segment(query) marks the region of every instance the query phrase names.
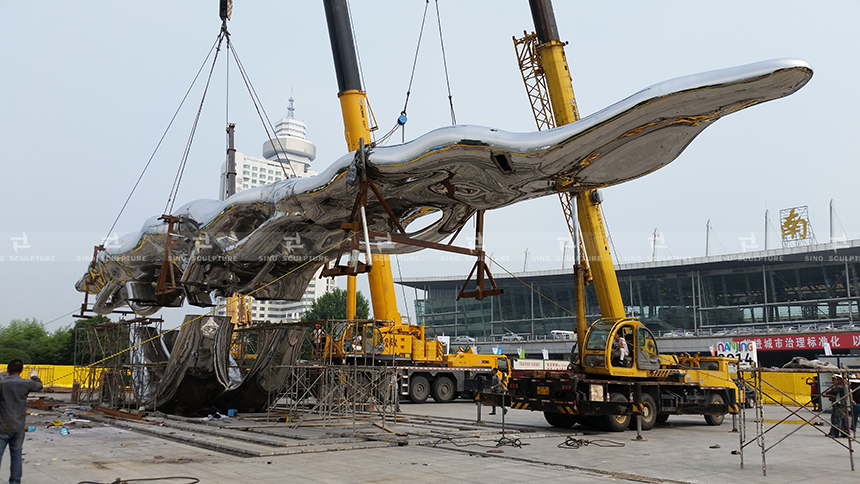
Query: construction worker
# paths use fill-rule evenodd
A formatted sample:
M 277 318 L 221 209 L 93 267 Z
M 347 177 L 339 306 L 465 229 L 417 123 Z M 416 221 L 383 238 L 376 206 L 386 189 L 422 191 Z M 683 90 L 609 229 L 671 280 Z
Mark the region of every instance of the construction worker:
M 848 430 L 849 424 L 846 418 L 846 406 L 850 400 L 850 394 L 846 393 L 843 380 L 839 375 L 832 375 L 832 386 L 821 394 L 828 398 L 832 403 L 831 427 L 828 436 L 836 438 L 849 436 Z
M 403 377 L 396 370 L 392 374 L 390 383 L 389 388 L 389 392 L 392 396 L 395 403 L 395 411 L 400 412 L 401 410 L 399 402 L 399 393 L 400 395 L 399 386 L 401 381 Z
M 8 445 L 10 453 L 10 477 L 8 483 L 19 484 L 22 478 L 22 451 L 25 434 L 25 423 L 27 408 L 27 397 L 30 392 L 36 392 L 42 390 L 43 386 L 35 371 L 31 371 L 29 380 L 19 377 L 23 370 L 23 362 L 19 359 L 11 359 L 7 366 L 8 377 L 0 382 L 0 459 Z
M 806 379 L 806 383 L 810 386 L 810 390 L 811 402 L 813 406 L 813 411 L 820 411 L 821 409 L 819 389 L 818 378 L 817 374 L 814 376 Z
M 613 366 L 626 366 L 626 359 L 629 354 L 628 346 L 626 340 L 616 331 L 612 344 L 611 355 L 613 362 Z
M 317 323 L 312 333 L 311 337 L 313 349 L 313 359 L 317 360 L 321 360 L 323 357 L 323 348 L 326 335 L 325 331 L 321 327 L 319 323 Z
M 499 372 L 497 368 L 493 368 L 492 371 L 492 388 L 491 388 L 494 393 L 502 393 L 504 390 L 503 386 Z M 496 415 L 496 407 L 494 404 L 489 415 Z M 502 407 L 503 413 L 506 414 L 508 409 L 505 409 L 503 403 Z
M 851 412 L 851 430 L 856 432 L 857 422 L 860 415 L 860 372 L 854 374 L 852 378 L 849 379 L 849 385 L 851 398 L 853 405 Z

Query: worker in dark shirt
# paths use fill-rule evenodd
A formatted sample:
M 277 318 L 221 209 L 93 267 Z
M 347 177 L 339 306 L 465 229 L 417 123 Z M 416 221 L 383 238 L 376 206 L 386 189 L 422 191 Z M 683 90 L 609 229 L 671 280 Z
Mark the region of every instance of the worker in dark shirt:
M 503 393 L 505 389 L 505 385 L 504 384 L 497 368 L 492 368 L 492 391 L 496 393 Z M 488 415 L 496 415 L 496 405 L 493 405 L 491 411 Z M 508 411 L 505 408 L 503 402 L 502 407 L 503 412 L 505 415 Z
M 850 401 L 850 394 L 846 392 L 843 378 L 837 375 L 832 375 L 832 386 L 821 394 L 828 398 L 832 403 L 831 428 L 828 435 L 835 438 L 845 437 L 849 436 L 848 430 L 849 426 L 846 416 L 846 406 Z
M 20 484 L 22 477 L 22 451 L 24 438 L 27 403 L 27 397 L 30 392 L 40 391 L 43 386 L 35 371 L 31 372 L 30 379 L 23 379 L 19 376 L 23 370 L 23 362 L 19 359 L 11 359 L 7 367 L 7 378 L 0 382 L 0 462 L 8 444 L 10 455 L 10 473 L 9 484 Z
M 851 412 L 852 423 L 851 424 L 851 430 L 856 432 L 857 423 L 860 416 L 860 372 L 856 372 L 849 381 L 853 406 Z

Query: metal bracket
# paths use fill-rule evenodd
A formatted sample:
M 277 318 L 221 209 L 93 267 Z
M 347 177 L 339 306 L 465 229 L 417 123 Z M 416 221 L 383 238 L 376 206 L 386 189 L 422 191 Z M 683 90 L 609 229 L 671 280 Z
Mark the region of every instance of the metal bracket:
M 155 292 L 156 296 L 172 294 L 180 290 L 176 285 L 175 267 L 172 262 L 171 247 L 179 243 L 173 241 L 173 233 L 175 223 L 180 221 L 180 217 L 164 214 L 159 219 L 167 222 L 168 226 L 166 238 L 165 242 L 164 255 Z M 170 279 L 170 286 L 167 285 L 167 277 L 169 273 Z

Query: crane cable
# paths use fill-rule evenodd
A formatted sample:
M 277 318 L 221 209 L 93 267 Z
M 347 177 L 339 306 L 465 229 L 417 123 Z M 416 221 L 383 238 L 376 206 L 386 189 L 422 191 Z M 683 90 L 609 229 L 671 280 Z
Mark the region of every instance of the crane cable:
M 451 116 L 452 125 L 457 125 L 456 121 L 451 90 L 448 72 L 447 63 L 443 39 L 442 32 L 441 19 L 438 4 L 438 0 L 435 0 L 435 5 L 437 17 L 437 22 L 439 30 L 439 35 L 445 75 Z
M 485 254 L 485 257 L 495 264 L 513 278 L 519 282 L 544 299 L 553 304 L 565 312 L 572 316 L 575 316 L 575 313 L 568 309 L 562 306 L 558 303 L 538 290 L 533 286 L 527 283 L 527 282 L 510 271 L 490 256 Z
M 277 143 L 279 148 L 283 151 L 284 147 L 280 144 L 280 139 L 275 136 L 275 130 L 270 121 L 267 124 L 266 120 L 270 119 L 244 67 L 238 56 L 235 46 L 228 37 L 227 42 L 228 50 L 234 59 L 250 96 L 262 125 L 266 133 L 267 139 Z M 291 178 L 287 172 L 284 161 L 282 161 L 280 151 L 276 149 L 275 154 L 284 174 L 285 178 Z M 289 166 L 294 177 L 298 176 L 288 159 L 286 165 Z
M 418 39 L 413 60 L 413 64 L 408 85 L 403 109 L 399 118 L 391 130 L 381 137 L 375 144 L 381 144 L 388 140 L 396 131 L 399 127 L 401 130 L 401 142 L 405 144 L 405 127 L 408 104 L 414 79 L 421 42 L 423 38 L 423 33 L 426 22 L 426 18 L 430 0 L 425 0 L 425 7 L 419 32 Z M 436 0 L 435 4 L 440 43 L 443 61 L 443 65 L 446 82 L 452 125 L 456 125 L 456 120 L 447 65 L 446 55 L 442 33 L 441 18 L 438 6 L 438 0 Z
M 408 85 L 403 110 L 400 112 L 403 117 L 407 116 L 407 108 L 415 73 L 421 41 L 423 37 L 423 33 L 430 0 L 426 0 L 420 28 L 410 76 L 409 84 Z M 402 142 L 405 142 L 405 119 L 403 118 L 398 118 L 398 122 L 392 130 L 392 132 L 401 126 Z
M 409 323 L 412 324 L 411 318 L 409 310 L 409 306 L 407 302 L 407 297 L 405 289 L 405 285 L 401 284 L 401 287 L 403 295 L 403 300 L 407 315 L 407 319 L 411 322 Z M 400 264 L 398 255 L 394 253 L 394 258 L 397 265 L 398 274 L 401 282 L 402 282 L 403 278 Z
M 206 83 L 190 133 L 169 195 L 165 209 L 163 213 L 169 215 L 172 211 L 186 165 L 198 124 L 208 89 L 211 82 L 215 66 L 222 43 L 225 37 L 230 36 L 224 28 L 219 32 L 216 50 Z
M 106 243 L 131 199 L 150 165 L 183 106 L 207 62 L 212 53 L 220 42 L 220 34 L 219 37 L 210 49 L 195 76 L 191 84 L 186 91 L 179 105 L 170 120 L 167 126 L 153 151 L 127 197 L 103 241 L 102 246 Z

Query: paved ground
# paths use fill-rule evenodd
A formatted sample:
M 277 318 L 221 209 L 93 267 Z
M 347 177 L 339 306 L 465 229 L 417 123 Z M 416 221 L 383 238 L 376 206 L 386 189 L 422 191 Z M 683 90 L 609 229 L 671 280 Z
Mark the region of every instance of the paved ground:
M 70 414 L 37 411 L 27 421 L 37 429 L 27 434 L 24 447 L 24 483 L 73 483 L 175 477 L 158 481 L 171 484 L 252 482 L 256 484 L 293 482 L 312 483 L 366 483 L 517 482 L 565 483 L 652 482 L 724 483 L 728 481 L 791 483 L 798 482 L 857 483 L 860 479 L 860 470 L 852 472 L 848 449 L 821 433 L 827 426 L 799 425 L 796 416 L 764 434 L 766 448 L 780 442 L 766 453 L 767 477 L 763 476 L 761 448 L 753 441 L 743 449 L 744 469 L 739 462 L 740 432 L 733 432 L 730 418 L 720 427 L 707 426 L 701 417 L 671 417 L 669 422 L 643 434 L 644 441 L 635 441 L 636 432 L 594 433 L 578 427 L 564 432 L 550 428 L 539 413 L 510 410 L 505 418 L 504 440 L 502 434 L 501 415 L 489 416 L 483 409 L 483 423 L 476 423 L 476 406 L 468 401 L 447 404 L 404 404 L 398 422 L 387 422 L 383 431 L 380 419 L 333 422 L 311 421 L 297 429 L 261 419 L 236 418 L 205 422 L 197 419 L 159 419 L 147 424 L 112 420 L 97 421 L 98 416 L 77 410 L 79 416 L 93 421 L 68 423 Z M 767 429 L 788 413 L 780 407 L 766 406 L 764 424 Z M 746 410 L 747 441 L 755 437 L 754 412 Z M 0 467 L 0 483 L 8 476 L 8 457 Z M 46 428 L 55 418 L 65 421 L 63 426 Z M 577 447 L 574 439 L 585 439 L 589 445 Z

